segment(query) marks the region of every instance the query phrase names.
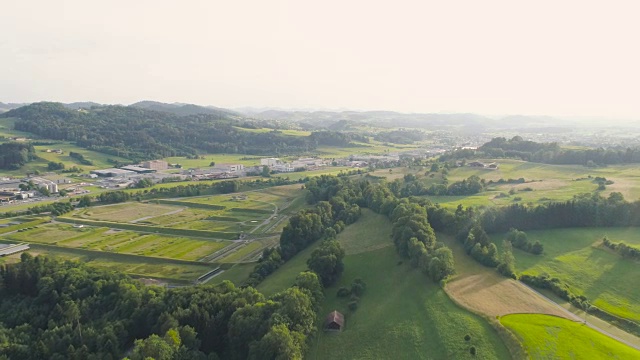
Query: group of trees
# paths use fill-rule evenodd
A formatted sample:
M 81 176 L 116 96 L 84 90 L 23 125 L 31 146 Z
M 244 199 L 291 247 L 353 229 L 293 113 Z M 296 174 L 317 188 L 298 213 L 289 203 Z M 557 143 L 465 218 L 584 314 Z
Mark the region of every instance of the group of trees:
M 603 244 L 610 249 L 614 250 L 623 257 L 636 260 L 640 258 L 640 249 L 636 247 L 630 246 L 623 242 L 615 243 L 610 240 L 605 236 L 603 239 Z
M 134 161 L 171 156 L 195 155 L 200 152 L 213 153 L 242 153 L 259 155 L 297 153 L 313 149 L 320 145 L 350 146 L 352 140 L 368 141 L 368 138 L 359 135 L 325 131 L 313 133 L 309 136 L 290 136 L 279 131 L 263 132 L 242 131 L 238 126 L 246 122 L 229 113 L 181 115 L 129 106 L 102 106 L 79 112 L 65 107 L 59 103 L 41 102 L 8 111 L 0 116 L 17 118 L 14 128 L 56 140 L 73 141 L 82 147 L 130 159 Z M 83 159 L 78 159 L 84 164 Z
M 573 164 L 589 166 L 635 163 L 640 163 L 640 148 L 612 149 L 563 149 L 556 143 L 540 143 L 525 140 L 518 135 L 508 140 L 503 137 L 494 138 L 480 147 L 476 151 L 467 149 L 455 151 L 444 155 L 440 158 L 441 162 L 447 160 L 479 157 L 502 158 L 517 158 L 527 161 L 554 164 Z
M 29 143 L 8 142 L 0 144 L 0 169 L 4 169 L 13 170 L 18 169 L 28 162 L 37 158 L 33 145 Z
M 311 272 L 300 273 L 293 286 L 268 298 L 251 287 L 239 288 L 226 281 L 217 285 L 203 285 L 170 289 L 158 287 L 146 287 L 122 274 L 97 270 L 76 262 L 66 262 L 23 254 L 21 263 L 0 266 L 0 346 L 3 356 L 19 359 L 44 359 L 122 358 L 132 346 L 130 359 L 275 359 L 301 358 L 307 337 L 312 333 L 319 303 L 322 299 L 322 287 L 316 274 Z
M 71 151 L 69 154 L 70 157 L 73 158 L 81 164 L 90 166 L 94 165 L 94 163 L 83 155 L 83 154 Z
M 559 278 L 552 278 L 545 274 L 535 276 L 526 274 L 519 277 L 519 279 L 524 283 L 537 288 L 550 290 L 555 294 L 565 300 L 582 309 L 587 310 L 590 308 L 590 304 L 587 298 L 582 295 L 577 295 L 572 292 L 567 284 L 562 282 Z
M 47 169 L 50 171 L 54 171 L 66 169 L 64 163 L 60 162 L 56 163 L 57 162 L 50 161 L 49 163 L 48 161 Z
M 506 240 L 510 242 L 512 246 L 527 252 L 537 255 L 543 254 L 544 249 L 543 245 L 538 241 L 532 243 L 528 240 L 527 235 L 524 231 L 520 231 L 512 227 L 506 235 Z
M 430 218 L 428 214 L 428 207 L 433 205 L 428 202 L 413 198 L 398 198 L 386 183 L 378 184 L 367 184 L 363 191 L 364 202 L 367 207 L 381 214 L 388 216 L 392 223 L 392 237 L 397 251 L 402 257 L 409 258 L 412 265 L 420 269 L 434 281 L 441 281 L 455 272 L 452 252 L 444 244 L 436 242 L 435 234 L 430 222 Z
M 477 176 L 473 175 L 466 179 L 449 184 L 447 180 L 443 179 L 442 183 L 427 185 L 412 174 L 408 174 L 402 179 L 397 179 L 387 184 L 396 197 L 401 197 L 420 196 L 425 195 L 438 196 L 449 195 L 454 196 L 471 195 L 476 194 L 484 190 L 485 181 Z
M 317 205 L 313 208 L 302 210 L 290 217 L 289 221 L 282 231 L 278 248 L 264 250 L 260 260 L 247 281 L 251 285 L 256 285 L 266 277 L 295 255 L 312 244 L 322 239 L 323 243 L 313 254 L 308 265 L 313 270 L 321 277 L 323 283 L 327 285 L 335 281 L 342 271 L 342 259 L 344 255 L 338 243 L 333 240 L 346 226 L 356 221 L 360 215 L 360 208 L 355 200 L 360 198 L 352 192 L 355 188 L 343 188 L 340 184 L 352 184 L 348 179 L 329 176 L 322 176 L 308 181 L 306 187 L 309 191 L 308 202 Z

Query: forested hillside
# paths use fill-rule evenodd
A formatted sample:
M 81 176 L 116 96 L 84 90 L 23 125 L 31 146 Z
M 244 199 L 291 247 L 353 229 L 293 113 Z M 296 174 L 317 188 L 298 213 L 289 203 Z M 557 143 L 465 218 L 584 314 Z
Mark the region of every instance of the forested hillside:
M 320 144 L 348 144 L 349 139 L 338 133 L 328 132 L 314 133 L 307 137 L 286 135 L 278 131 L 264 132 L 248 132 L 236 127 L 245 124 L 247 120 L 237 120 L 223 113 L 180 116 L 172 113 L 155 111 L 133 107 L 115 106 L 95 107 L 89 110 L 72 110 L 59 103 L 42 102 L 33 104 L 9 111 L 0 116 L 16 118 L 15 129 L 36 134 L 44 138 L 58 140 L 72 141 L 85 148 L 137 160 L 175 156 L 193 155 L 200 152 L 211 153 L 240 153 L 266 155 L 293 153 L 313 149 Z

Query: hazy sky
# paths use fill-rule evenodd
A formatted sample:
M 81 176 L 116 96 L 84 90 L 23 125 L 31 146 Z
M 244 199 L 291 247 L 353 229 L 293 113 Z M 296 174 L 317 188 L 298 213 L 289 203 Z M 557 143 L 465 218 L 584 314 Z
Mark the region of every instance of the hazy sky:
M 225 107 L 255 106 L 259 107 L 381 109 L 414 112 L 473 112 L 491 114 L 597 115 L 640 118 L 640 1 L 555 0 L 551 1 L 486 0 L 460 1 L 281 1 L 271 0 L 249 1 L 113 1 L 33 1 L 19 0 L 0 3 L 0 102 L 62 101 L 90 101 L 126 104 L 146 99 L 168 102 L 184 102 Z

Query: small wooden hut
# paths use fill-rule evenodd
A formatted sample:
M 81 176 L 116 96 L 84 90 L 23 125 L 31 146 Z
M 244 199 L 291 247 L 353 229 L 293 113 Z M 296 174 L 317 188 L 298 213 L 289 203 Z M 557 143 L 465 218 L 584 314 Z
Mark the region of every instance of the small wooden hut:
M 344 315 L 336 310 L 332 311 L 334 312 L 329 313 L 325 320 L 324 325 L 324 331 L 333 331 L 338 332 L 342 330 L 344 326 Z

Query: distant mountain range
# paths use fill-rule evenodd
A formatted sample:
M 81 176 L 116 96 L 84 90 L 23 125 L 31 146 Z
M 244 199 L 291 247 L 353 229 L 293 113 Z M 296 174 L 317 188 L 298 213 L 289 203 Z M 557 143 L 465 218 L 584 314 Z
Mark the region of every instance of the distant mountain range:
M 200 114 L 230 116 L 235 116 L 240 115 L 236 112 L 231 110 L 209 106 L 206 107 L 192 104 L 172 103 L 172 104 L 153 101 L 141 101 L 128 106 L 144 109 L 171 113 L 180 116 L 184 116 Z
M 4 112 L 17 108 L 27 105 L 29 104 L 21 103 L 4 103 L 0 102 L 0 113 Z
M 579 119 L 561 118 L 546 116 L 509 115 L 501 116 L 487 116 L 470 113 L 403 113 L 391 111 L 362 111 L 290 110 L 247 107 L 232 109 L 181 103 L 167 103 L 145 100 L 127 106 L 136 108 L 174 114 L 180 116 L 186 116 L 200 114 L 213 115 L 221 118 L 250 119 L 269 121 L 276 123 L 290 123 L 309 130 L 321 129 L 342 130 L 350 130 L 353 126 L 364 125 L 386 128 L 421 128 L 431 130 L 452 130 L 471 133 L 478 133 L 493 129 L 532 132 L 565 132 L 577 124 L 598 126 L 603 121 Z M 63 105 L 67 108 L 76 110 L 107 105 L 93 102 L 75 102 Z M 27 105 L 26 103 L 0 103 L 0 113 Z M 612 123 L 607 121 L 607 125 Z

